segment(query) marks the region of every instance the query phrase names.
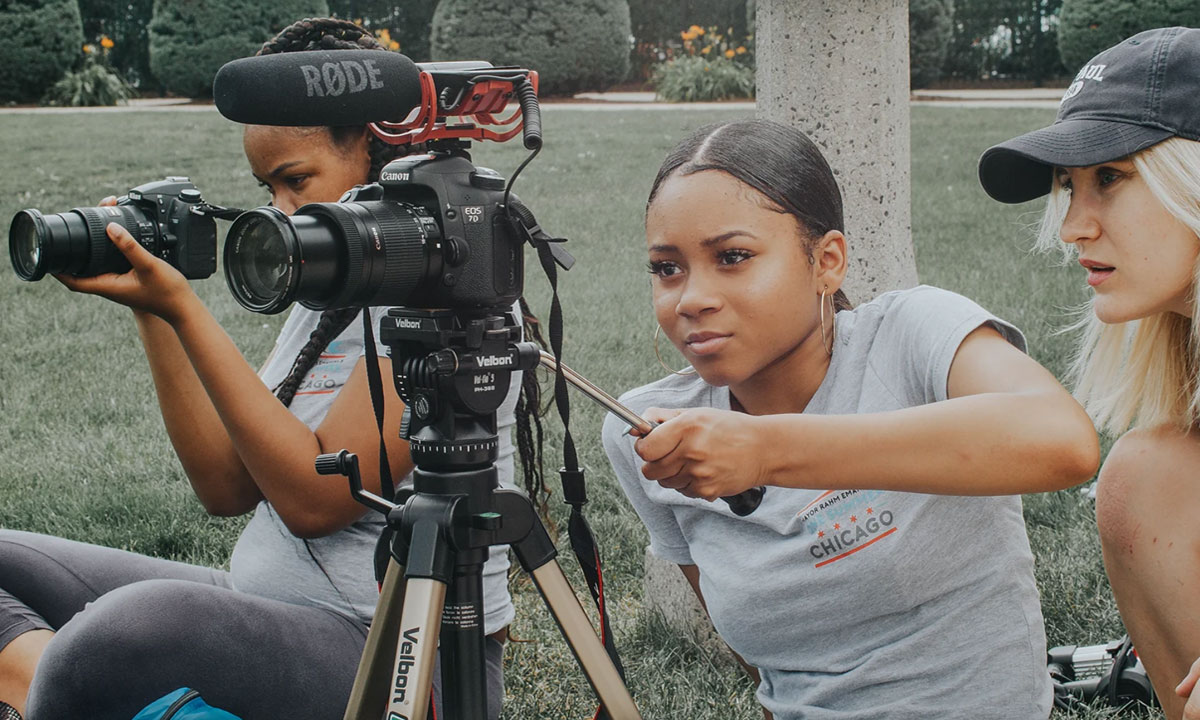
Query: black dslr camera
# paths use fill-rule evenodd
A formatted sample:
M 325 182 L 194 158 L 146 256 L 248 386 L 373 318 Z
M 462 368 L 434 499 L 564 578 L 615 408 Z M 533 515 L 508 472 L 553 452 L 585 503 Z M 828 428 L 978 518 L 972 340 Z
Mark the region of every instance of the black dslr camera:
M 224 264 L 228 285 L 240 305 L 259 313 L 279 313 L 295 300 L 314 310 L 362 305 L 437 307 L 465 310 L 507 308 L 521 295 L 523 272 L 522 238 L 516 236 L 502 209 L 506 180 L 491 169 L 476 166 L 452 145 L 445 149 L 396 159 L 382 169 L 379 183 L 356 187 L 336 203 L 313 203 L 301 207 L 291 216 L 267 206 L 243 213 L 230 228 L 225 245 Z
M 404 56 L 348 50 L 242 59 L 223 66 L 214 83 L 217 107 L 225 116 L 240 122 L 276 125 L 341 125 L 370 122 L 370 132 L 383 141 L 414 152 L 383 167 L 377 183 L 357 187 L 335 203 L 310 203 L 289 216 L 273 207 L 256 208 L 238 218 L 228 232 L 224 254 L 225 277 L 234 296 L 247 310 L 276 314 L 295 301 L 314 310 L 366 305 L 450 309 L 472 318 L 504 312 L 522 295 L 524 246 L 539 230 L 531 213 L 508 190 L 512 183 L 490 169 L 473 165 L 468 151 L 471 140 L 506 141 L 522 133 L 525 147 L 535 153 L 541 146 L 540 116 L 536 93 L 536 72 L 516 67 L 495 67 L 481 60 L 414 65 Z M 340 81 L 345 69 L 369 62 L 378 75 L 373 83 L 355 74 L 361 82 Z M 548 252 L 565 268 L 573 260 L 556 244 Z M 330 85 L 319 88 L 311 81 L 316 71 L 327 72 Z M 520 106 L 510 117 L 500 117 L 513 99 Z M 262 101 L 264 97 L 278 97 L 282 110 Z
M 1133 647 L 1127 634 L 1122 638 L 1103 645 L 1054 647 L 1048 651 L 1048 668 L 1054 685 L 1055 705 L 1062 709 L 1071 709 L 1089 704 L 1099 699 L 1114 707 L 1123 707 L 1132 703 L 1139 703 L 1148 707 L 1157 707 L 1157 698 L 1141 661 Z
M 40 280 L 46 273 L 62 273 L 85 277 L 111 272 L 120 273 L 130 270 L 130 264 L 108 239 L 105 229 L 110 221 L 122 225 L 144 248 L 177 268 L 189 279 L 207 278 L 216 271 L 216 225 L 199 191 L 186 177 L 168 177 L 164 180 L 147 183 L 134 188 L 119 199 L 116 206 L 76 208 L 68 212 L 44 215 L 34 208 L 18 212 L 11 223 L 9 237 L 10 258 L 16 274 L 26 281 Z

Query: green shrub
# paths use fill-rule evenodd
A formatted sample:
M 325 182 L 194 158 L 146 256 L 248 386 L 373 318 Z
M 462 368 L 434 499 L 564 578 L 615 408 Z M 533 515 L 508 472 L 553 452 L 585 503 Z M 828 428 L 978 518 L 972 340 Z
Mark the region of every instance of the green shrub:
M 71 71 L 51 87 L 42 100 L 43 105 L 72 106 L 112 106 L 127 100 L 135 95 L 135 91 L 117 72 L 89 56 L 83 68 L 77 71 Z
M 755 86 L 753 68 L 724 57 L 708 60 L 701 56 L 683 56 L 659 65 L 654 72 L 653 81 L 659 97 L 671 102 L 713 101 L 754 97 Z
M 430 34 L 433 15 L 437 4 L 436 0 L 329 0 L 330 12 L 337 17 L 361 22 L 363 26 L 376 32 L 387 29 L 389 37 L 398 43 L 397 50 L 417 62 L 429 61 L 430 57 Z
M 498 65 L 520 65 L 539 72 L 540 95 L 568 94 L 586 90 L 601 90 L 623 80 L 629 69 L 630 35 L 629 9 L 626 0 L 441 0 L 434 14 L 431 39 L 431 54 L 435 60 L 486 60 Z
M 1200 26 L 1200 4 L 1191 0 L 1063 0 L 1058 33 L 1058 46 L 1064 65 L 1073 73 L 1098 53 L 1142 31 L 1159 27 L 1179 25 L 1194 27 Z
M 0 65 L 4 70 L 0 75 L 0 102 L 28 102 L 38 99 L 46 90 L 77 62 L 84 40 L 78 3 L 74 0 L 25 0 L 21 2 L 4 2 L 0 7 L 0 36 L 5 39 L 0 45 Z
M 951 40 L 953 28 L 953 6 L 950 0 L 909 0 L 909 25 L 910 43 L 909 47 L 911 88 L 927 87 L 939 78 Z
M 262 44 L 284 27 L 301 18 L 328 15 L 327 0 L 276 0 L 272 2 L 260 2 L 256 0 L 154 0 L 154 14 L 149 26 L 150 44 L 150 63 L 152 71 L 168 92 L 187 97 L 207 97 L 211 95 L 213 77 L 224 63 L 254 54 Z

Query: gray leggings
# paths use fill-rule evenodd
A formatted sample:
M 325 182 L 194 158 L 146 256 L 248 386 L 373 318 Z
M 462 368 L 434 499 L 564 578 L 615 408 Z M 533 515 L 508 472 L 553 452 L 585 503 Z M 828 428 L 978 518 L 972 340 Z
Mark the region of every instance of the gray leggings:
M 234 591 L 225 572 L 37 534 L 0 529 L 0 649 L 25 632 L 42 628 L 56 631 L 37 668 L 27 701 L 27 720 L 53 720 L 84 717 L 94 720 L 129 720 L 150 701 L 185 685 L 199 690 L 206 701 L 246 720 L 341 719 L 368 630 L 358 621 L 331 611 L 287 603 Z M 502 645 L 489 637 L 487 647 L 489 717 L 498 718 L 503 694 Z

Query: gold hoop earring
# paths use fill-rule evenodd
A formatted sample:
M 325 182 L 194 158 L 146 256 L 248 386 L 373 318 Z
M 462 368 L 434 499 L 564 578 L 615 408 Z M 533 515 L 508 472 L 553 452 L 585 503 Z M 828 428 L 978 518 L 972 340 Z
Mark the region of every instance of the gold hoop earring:
M 830 329 L 828 338 L 826 332 L 826 322 L 825 317 L 826 297 L 828 290 L 826 285 L 821 293 L 820 304 L 820 319 L 823 345 L 827 351 L 828 356 L 832 356 L 833 343 L 832 333 L 833 335 L 833 328 Z M 832 296 L 830 296 L 830 314 L 835 316 L 835 309 Z
M 690 367 L 684 370 L 674 370 L 666 365 L 661 356 L 659 349 L 659 336 L 662 330 L 661 325 L 657 325 L 655 331 L 653 344 L 656 357 L 660 365 L 671 374 L 684 376 L 696 374 L 696 370 Z

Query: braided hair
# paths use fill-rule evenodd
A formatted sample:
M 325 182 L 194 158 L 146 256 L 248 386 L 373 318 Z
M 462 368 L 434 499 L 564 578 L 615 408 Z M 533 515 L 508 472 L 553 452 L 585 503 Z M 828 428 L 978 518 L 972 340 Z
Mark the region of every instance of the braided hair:
M 335 18 L 306 18 L 290 25 L 262 45 L 256 55 L 318 50 L 362 49 L 388 51 L 370 31 L 352 22 Z M 521 393 L 516 408 L 517 449 L 526 490 L 546 519 L 545 499 L 549 492 L 545 487 L 542 469 L 543 430 L 540 420 L 546 409 L 541 403 L 540 387 L 536 371 L 523 373 Z M 301 383 L 330 342 L 344 331 L 358 315 L 359 308 L 351 308 L 325 310 L 305 345 L 298 354 L 289 373 L 275 389 L 275 394 L 286 407 L 290 405 Z M 335 146 L 344 147 L 367 133 L 370 164 L 367 177 L 369 182 L 376 182 L 382 169 L 391 160 L 417 150 L 414 146 L 392 145 L 384 142 L 360 125 L 326 127 Z M 541 334 L 538 320 L 522 296 L 520 303 L 526 331 L 544 348 L 546 344 Z
M 307 18 L 291 24 L 262 46 L 257 55 L 320 50 L 364 49 L 387 51 L 369 31 L 349 21 L 333 18 Z M 286 407 L 290 405 L 301 383 L 330 342 L 344 331 L 358 315 L 360 309 L 352 307 L 324 311 L 305 345 L 298 354 L 289 373 L 275 389 L 275 394 Z M 368 150 L 370 161 L 367 178 L 371 182 L 377 181 L 383 166 L 408 152 L 407 147 L 390 145 L 368 133 Z M 366 130 L 364 126 L 337 126 L 326 128 L 334 145 L 344 147 L 362 136 Z

